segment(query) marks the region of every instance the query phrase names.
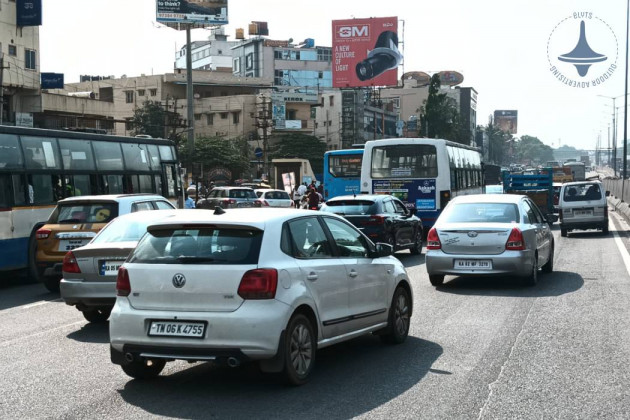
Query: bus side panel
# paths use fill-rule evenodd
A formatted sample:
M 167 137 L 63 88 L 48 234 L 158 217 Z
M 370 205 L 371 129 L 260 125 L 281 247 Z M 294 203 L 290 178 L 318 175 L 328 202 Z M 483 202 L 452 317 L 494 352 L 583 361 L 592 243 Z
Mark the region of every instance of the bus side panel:
M 11 211 L 6 211 L 0 212 L 0 270 L 11 270 L 25 268 L 28 266 L 29 241 L 31 232 L 36 223 L 40 221 L 46 221 L 49 217 L 55 205 L 44 207 L 32 207 L 16 208 Z

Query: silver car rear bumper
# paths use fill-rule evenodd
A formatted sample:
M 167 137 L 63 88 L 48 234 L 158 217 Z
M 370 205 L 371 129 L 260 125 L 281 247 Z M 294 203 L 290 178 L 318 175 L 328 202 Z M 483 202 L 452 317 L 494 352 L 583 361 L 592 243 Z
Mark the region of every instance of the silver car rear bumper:
M 66 304 L 71 305 L 98 306 L 109 305 L 114 306 L 116 298 L 116 282 L 87 282 L 80 280 L 74 280 L 62 279 L 60 283 L 60 293 L 62 298 Z
M 504 251 L 503 253 L 495 255 L 479 255 L 447 254 L 440 250 L 428 250 L 426 254 L 425 264 L 429 275 L 447 275 L 470 276 L 493 275 L 510 274 L 524 277 L 530 275 L 532 271 L 532 266 L 534 263 L 533 252 L 529 250 L 521 251 Z M 492 261 L 492 269 L 473 269 L 455 268 L 455 259 L 468 260 L 488 260 Z

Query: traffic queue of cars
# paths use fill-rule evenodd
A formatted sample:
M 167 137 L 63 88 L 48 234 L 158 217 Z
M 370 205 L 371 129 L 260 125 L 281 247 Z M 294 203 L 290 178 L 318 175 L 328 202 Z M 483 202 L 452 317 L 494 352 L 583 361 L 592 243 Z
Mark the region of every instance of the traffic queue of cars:
M 213 210 L 174 210 L 123 215 L 121 209 L 109 213 L 120 215 L 91 238 L 91 242 L 66 252 L 62 265 L 61 295 L 67 304 L 76 306 L 90 323 L 110 320 L 111 360 L 131 377 L 148 379 L 159 375 L 169 360 L 209 361 L 234 367 L 247 362 L 257 362 L 265 372 L 282 372 L 289 384 L 305 384 L 313 369 L 317 350 L 365 334 L 376 334 L 388 343 L 401 343 L 406 339 L 413 310 L 413 296 L 410 278 L 394 252 L 409 249 L 412 254 L 422 253 L 423 233 L 421 220 L 398 199 L 388 195 L 357 195 L 330 198 L 319 211 L 272 208 L 286 206 L 282 191 L 227 187 L 216 188 L 202 207 Z M 432 286 L 442 286 L 446 276 L 499 276 L 509 281 L 516 276 L 529 285 L 537 284 L 539 270 L 547 274 L 553 271 L 555 244 L 548 219 L 528 196 L 510 194 L 480 194 L 452 198 L 427 235 L 426 267 Z M 560 205 L 562 230 L 597 227 L 607 232 L 608 220 L 603 186 L 597 182 L 567 184 L 562 187 Z

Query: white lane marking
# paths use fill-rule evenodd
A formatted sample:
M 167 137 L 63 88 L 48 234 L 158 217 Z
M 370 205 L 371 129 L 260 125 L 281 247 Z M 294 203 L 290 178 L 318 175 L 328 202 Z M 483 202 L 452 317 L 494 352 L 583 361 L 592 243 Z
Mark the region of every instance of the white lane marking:
M 1 310 L 0 309 L 0 313 L 5 313 L 20 310 L 24 310 L 43 305 L 51 303 L 63 302 L 62 298 L 52 300 L 48 301 L 40 301 L 35 303 L 22 305 L 8 308 Z
M 613 233 L 615 240 L 616 244 L 621 254 L 624 264 L 629 275 L 630 277 L 630 255 L 627 250 L 624 244 L 623 243 L 622 239 L 619 235 L 616 230 L 611 232 Z

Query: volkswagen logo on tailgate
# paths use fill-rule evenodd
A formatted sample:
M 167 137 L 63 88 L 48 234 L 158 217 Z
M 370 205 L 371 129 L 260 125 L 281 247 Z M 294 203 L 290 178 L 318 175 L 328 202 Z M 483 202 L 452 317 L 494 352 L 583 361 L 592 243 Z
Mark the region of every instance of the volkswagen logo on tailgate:
M 468 234 L 469 237 L 474 238 L 478 236 L 478 233 L 475 231 L 469 231 Z
M 173 276 L 172 281 L 173 285 L 177 288 L 181 288 L 185 285 L 186 281 L 185 275 L 178 273 Z

